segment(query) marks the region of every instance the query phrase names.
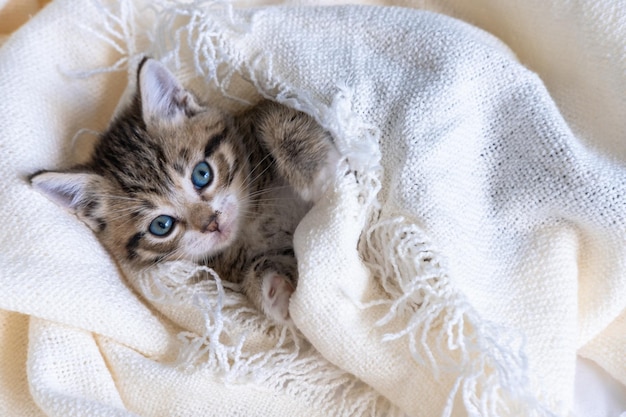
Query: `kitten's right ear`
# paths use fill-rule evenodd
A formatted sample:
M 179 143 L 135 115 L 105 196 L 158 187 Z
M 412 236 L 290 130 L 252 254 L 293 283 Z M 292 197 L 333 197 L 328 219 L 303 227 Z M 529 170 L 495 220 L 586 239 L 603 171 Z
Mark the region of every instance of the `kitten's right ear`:
M 103 178 L 95 174 L 80 172 L 63 172 L 43 171 L 35 174 L 30 177 L 30 181 L 33 187 L 53 201 L 65 208 L 80 214 L 85 207 L 95 201 L 97 194 L 94 190 Z
M 157 60 L 145 58 L 140 64 L 138 70 L 138 83 L 143 119 L 147 126 L 165 122 L 173 125 L 180 123 L 183 119 L 201 111 L 202 107 L 198 105 L 193 95 L 183 87 L 173 74 L 161 63 Z

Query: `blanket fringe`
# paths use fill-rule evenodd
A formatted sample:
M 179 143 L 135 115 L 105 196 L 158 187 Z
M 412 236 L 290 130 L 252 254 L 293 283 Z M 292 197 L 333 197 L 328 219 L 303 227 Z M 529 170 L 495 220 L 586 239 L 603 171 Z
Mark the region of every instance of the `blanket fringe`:
M 190 263 L 178 261 L 159 265 L 136 275 L 135 282 L 143 296 L 158 308 L 187 309 L 187 320 L 192 313 L 201 318 L 203 328 L 179 332 L 180 350 L 175 364 L 188 373 L 200 369 L 209 369 L 213 374 L 222 376 L 225 383 L 232 384 L 253 382 L 279 392 L 284 392 L 309 402 L 311 406 L 320 407 L 329 415 L 359 416 L 401 416 L 402 412 L 365 384 L 328 362 L 308 343 L 296 329 L 286 326 L 276 326 L 250 306 L 248 301 L 237 290 L 237 286 L 220 280 L 219 276 L 209 268 Z M 260 351 L 253 341 L 255 333 L 262 334 L 263 340 L 271 340 L 271 345 Z
M 132 58 L 137 55 L 138 23 L 134 16 L 137 14 L 135 7 L 131 1 L 121 1 L 109 4 L 104 4 L 102 0 L 92 0 L 92 3 L 102 16 L 101 26 L 96 28 L 82 24 L 77 24 L 86 34 L 108 45 L 120 56 L 113 64 L 94 68 L 89 70 L 77 70 L 61 69 L 66 76 L 76 78 L 88 78 L 99 74 L 122 71 L 126 69 Z
M 448 417 L 453 414 L 455 399 L 460 395 L 468 416 L 554 416 L 530 393 L 527 372 L 528 365 L 524 352 L 524 341 L 522 336 L 500 326 L 481 319 L 462 294 L 455 290 L 436 251 L 416 223 L 400 215 L 374 222 L 364 234 L 359 244 L 359 250 L 366 263 L 380 283 L 387 297 L 365 304 L 365 308 L 380 304 L 388 305 L 389 310 L 375 325 L 382 328 L 397 320 L 407 324 L 399 331 L 386 334 L 381 341 L 386 342 L 404 339 L 416 363 L 429 367 L 437 378 L 443 373 L 457 375 L 441 416 Z

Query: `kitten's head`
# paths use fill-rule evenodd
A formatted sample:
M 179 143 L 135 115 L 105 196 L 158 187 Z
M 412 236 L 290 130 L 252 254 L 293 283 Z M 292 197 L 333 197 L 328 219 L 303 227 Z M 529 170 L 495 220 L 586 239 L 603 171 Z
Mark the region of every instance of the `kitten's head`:
M 142 267 L 164 260 L 184 259 L 197 260 L 216 254 L 232 244 L 240 230 L 247 204 L 246 175 L 248 168 L 242 141 L 236 136 L 229 118 L 217 110 L 199 105 L 196 100 L 165 67 L 155 60 L 144 60 L 138 70 L 137 90 L 131 103 L 113 121 L 96 146 L 90 162 L 63 172 L 44 171 L 31 176 L 32 185 L 49 197 L 77 214 L 96 234 L 108 250 L 123 264 Z

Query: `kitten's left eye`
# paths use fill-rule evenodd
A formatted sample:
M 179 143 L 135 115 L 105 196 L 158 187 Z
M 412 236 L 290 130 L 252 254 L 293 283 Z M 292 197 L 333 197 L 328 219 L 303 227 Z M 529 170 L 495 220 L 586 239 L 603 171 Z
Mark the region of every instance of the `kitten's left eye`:
M 149 227 L 149 231 L 154 235 L 160 237 L 164 237 L 168 235 L 173 229 L 175 222 L 174 218 L 170 216 L 166 215 L 160 215 L 152 221 Z
M 198 189 L 203 188 L 211 183 L 213 179 L 213 172 L 211 168 L 207 162 L 203 161 L 195 166 L 192 172 L 191 179 L 194 186 Z

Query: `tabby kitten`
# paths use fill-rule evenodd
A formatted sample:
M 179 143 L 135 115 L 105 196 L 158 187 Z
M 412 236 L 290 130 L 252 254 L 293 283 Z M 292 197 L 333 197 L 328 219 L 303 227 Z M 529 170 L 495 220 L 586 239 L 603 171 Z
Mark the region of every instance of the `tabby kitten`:
M 73 212 L 90 227 L 115 259 L 127 270 L 138 271 L 161 262 L 186 259 L 210 266 L 225 280 L 242 284 L 243 291 L 260 310 L 277 322 L 289 321 L 288 304 L 297 282 L 297 270 L 292 241 L 293 233 L 299 221 L 322 192 L 326 183 L 334 174 L 339 155 L 329 135 L 306 114 L 266 101 L 239 115 L 229 115 L 215 108 L 203 105 L 158 61 L 144 58 L 137 71 L 137 90 L 128 106 L 121 111 L 98 141 L 89 162 L 61 172 L 43 171 L 31 176 L 33 186 L 55 201 Z

